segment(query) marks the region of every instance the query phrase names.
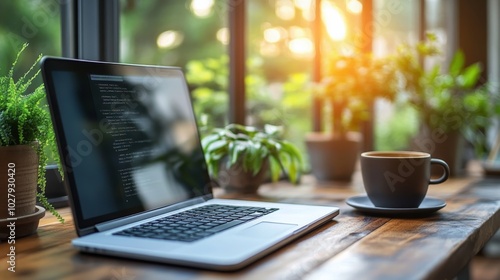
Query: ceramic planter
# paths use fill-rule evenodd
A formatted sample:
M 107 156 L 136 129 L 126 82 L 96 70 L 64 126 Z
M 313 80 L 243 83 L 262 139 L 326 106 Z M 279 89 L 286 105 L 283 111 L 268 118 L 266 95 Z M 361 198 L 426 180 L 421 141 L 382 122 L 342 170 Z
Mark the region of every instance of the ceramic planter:
M 226 161 L 222 161 L 218 175 L 216 180 L 220 187 L 224 189 L 226 192 L 230 193 L 253 194 L 257 193 L 259 186 L 263 184 L 269 177 L 269 161 L 265 160 L 259 171 L 255 175 L 250 171 L 245 171 L 241 162 L 238 162 L 229 168 L 227 168 Z
M 355 169 L 357 161 L 359 157 L 361 146 L 361 133 L 350 132 L 342 136 L 323 133 L 309 133 L 306 137 L 306 143 L 312 174 L 320 181 L 350 181 Z
M 2 187 L 0 190 L 0 225 L 0 239 L 6 238 L 9 233 L 7 228 L 2 223 L 7 222 L 7 218 L 16 218 L 16 227 L 15 234 L 16 238 L 31 234 L 37 229 L 39 219 L 45 214 L 45 209 L 35 205 L 36 201 L 38 165 L 38 156 L 34 149 L 28 145 L 18 145 L 14 146 L 4 146 L 0 147 L 0 170 L 0 180 Z M 10 192 L 11 196 L 9 196 L 9 189 L 14 190 Z
M 411 145 L 412 149 L 424 152 L 430 153 L 432 157 L 444 160 L 449 165 L 450 171 L 450 176 L 454 177 L 459 176 L 464 173 L 466 163 L 464 158 L 465 150 L 465 139 L 459 131 L 454 131 L 442 133 L 436 130 L 433 131 L 426 126 L 422 128 L 417 136 L 412 141 Z M 442 174 L 442 171 L 437 167 L 431 169 L 431 174 Z

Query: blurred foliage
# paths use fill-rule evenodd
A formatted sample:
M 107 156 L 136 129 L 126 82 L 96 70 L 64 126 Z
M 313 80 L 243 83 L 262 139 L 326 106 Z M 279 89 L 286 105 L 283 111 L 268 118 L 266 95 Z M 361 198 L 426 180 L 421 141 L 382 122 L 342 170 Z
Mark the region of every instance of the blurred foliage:
M 315 96 L 321 100 L 327 107 L 329 104 L 332 112 L 332 126 L 329 131 L 343 135 L 350 130 L 357 130 L 361 121 L 366 120 L 370 118 L 369 109 L 376 99 L 382 98 L 391 101 L 395 98 L 397 91 L 396 67 L 392 60 L 388 58 L 379 58 L 367 53 L 354 53 L 351 55 L 336 55 L 331 57 L 328 61 L 328 70 L 321 82 L 316 85 Z
M 17 53 L 27 41 L 30 46 L 29 51 L 23 52 L 23 60 L 19 61 L 16 66 L 17 72 L 13 74 L 16 77 L 24 73 L 30 68 L 32 61 L 36 60 L 40 53 L 47 55 L 61 55 L 61 42 L 60 19 L 59 1 L 49 0 L 17 0 L 15 1 L 0 1 L 0 76 L 8 75 L 9 66 L 14 62 Z M 37 77 L 33 84 L 36 85 L 42 82 L 41 77 Z
M 190 1 L 150 1 L 122 0 L 120 17 L 121 31 L 120 38 L 121 42 L 120 61 L 130 63 L 135 63 L 179 66 L 184 68 L 189 60 L 215 57 L 226 52 L 226 48 L 215 37 L 216 32 L 225 25 L 226 14 L 219 2 L 211 15 L 204 18 L 196 17 L 189 9 Z M 182 32 L 182 42 L 176 48 L 159 48 L 157 44 L 157 38 L 163 31 L 174 30 Z
M 205 130 L 210 128 L 227 124 L 227 115 L 229 102 L 228 89 L 228 56 L 222 56 L 218 58 L 211 58 L 200 60 L 193 60 L 188 62 L 186 66 L 186 78 L 190 87 L 194 105 L 194 110 L 198 119 L 198 123 L 203 126 Z
M 252 126 L 246 126 L 238 124 L 230 124 L 222 128 L 213 128 L 202 140 L 202 144 L 209 171 L 213 178 L 217 178 L 221 165 L 225 163 L 228 169 L 239 164 L 243 166 L 243 171 L 257 175 L 266 161 L 270 162 L 271 179 L 276 182 L 280 177 L 281 173 L 286 174 L 287 179 L 293 183 L 297 183 L 300 179 L 304 164 L 301 153 L 294 144 L 281 138 L 281 127 L 266 124 L 262 130 L 260 130 Z
M 260 129 L 269 124 L 284 127 L 284 136 L 303 150 L 303 132 L 310 130 L 310 108 L 309 75 L 304 73 L 291 74 L 284 83 L 269 83 L 262 74 L 249 74 L 245 77 L 247 100 L 247 123 Z M 202 133 L 217 127 L 222 127 L 228 124 L 227 114 L 229 97 L 227 89 L 228 79 L 228 57 L 224 55 L 216 59 L 212 58 L 191 61 L 186 64 L 186 78 L 190 86 L 194 103 L 194 108 L 199 122 L 202 126 Z M 254 70 L 249 73 L 258 73 L 261 68 L 260 59 L 256 58 L 247 60 L 247 67 Z
M 207 127 L 222 127 L 228 123 L 227 115 L 228 107 L 228 66 L 227 47 L 216 39 L 216 32 L 227 26 L 227 12 L 241 1 L 230 2 L 216 0 L 211 13 L 204 17 L 195 16 L 189 6 L 191 1 L 120 0 L 120 61 L 130 63 L 169 65 L 182 67 L 186 72 L 193 96 L 195 109 L 199 122 Z M 307 32 L 302 36 L 310 36 L 310 23 L 297 13 L 293 19 L 283 20 L 276 16 L 275 1 L 246 1 L 247 9 L 247 78 L 247 124 L 261 128 L 266 124 L 284 126 L 285 137 L 304 150 L 303 138 L 305 133 L 311 130 L 311 95 L 310 74 L 312 70 L 311 58 L 293 57 L 288 49 L 286 40 L 279 43 L 279 55 L 263 57 L 260 53 L 263 31 L 266 27 L 282 27 L 286 29 L 301 27 Z M 39 53 L 46 55 L 61 55 L 61 42 L 59 1 L 49 0 L 0 1 L 0 74 L 5 74 L 7 70 L 1 65 L 10 65 L 13 61 L 16 51 L 22 43 L 28 42 L 33 51 L 24 55 L 26 59 L 19 63 L 20 74 L 29 68 L 29 64 L 23 65 L 24 61 L 34 61 Z M 182 40 L 177 46 L 169 48 L 158 48 L 157 41 L 158 35 L 167 30 L 176 30 L 182 34 Z M 398 30 L 402 34 L 409 28 L 408 15 L 413 15 L 412 4 L 404 2 L 404 15 L 391 18 L 391 28 L 382 30 Z M 409 127 L 401 125 L 401 131 L 394 129 L 390 132 L 376 137 L 390 142 L 400 138 L 383 135 L 404 135 Z M 368 117 L 365 113 L 363 103 L 354 103 L 361 112 L 344 114 L 347 119 L 359 118 L 363 119 Z M 410 115 L 396 109 L 395 118 L 408 117 L 411 123 Z M 351 24 L 347 33 L 356 34 L 355 25 Z M 469 104 L 476 104 L 475 100 L 470 100 Z M 386 1 L 377 1 L 378 6 Z M 342 1 L 336 1 L 340 8 Z M 386 8 L 377 6 L 379 11 Z M 328 51 L 333 52 L 332 45 Z M 340 48 L 345 47 L 335 43 Z
M 42 206 L 53 214 L 59 221 L 64 222 L 64 220 L 46 198 L 45 193 L 46 182 L 45 171 L 45 167 L 48 162 L 48 156 L 45 151 L 49 150 L 55 153 L 57 150 L 54 133 L 50 116 L 47 105 L 44 103 L 46 96 L 43 84 L 33 84 L 40 72 L 38 65 L 41 55 L 37 57 L 25 73 L 21 73 L 20 78 L 14 78 L 14 73 L 18 70 L 17 66 L 20 61 L 24 60 L 24 54 L 29 44 L 24 43 L 20 48 L 7 74 L 0 76 L 0 146 L 29 145 L 34 148 L 38 157 L 38 162 L 37 181 L 39 189 L 36 195 Z M 34 91 L 30 90 L 33 85 Z M 60 160 L 57 161 L 60 167 Z
M 486 146 L 486 132 L 490 124 L 491 117 L 500 111 L 499 93 L 490 93 L 486 82 L 480 80 L 482 69 L 480 63 L 476 63 L 466 66 L 464 53 L 460 50 L 456 51 L 447 69 L 442 69 L 440 64 L 424 65 L 427 58 L 439 56 L 441 52 L 437 45 L 437 37 L 430 32 L 425 39 L 413 45 L 403 44 L 398 50 L 396 57 L 397 66 L 402 78 L 402 93 L 408 97 L 402 101 L 411 105 L 418 113 L 422 124 L 431 129 L 438 129 L 443 132 L 460 131 L 474 146 L 479 154 L 485 152 Z
M 378 116 L 375 125 L 375 149 L 383 151 L 394 150 L 409 150 L 409 144 L 413 136 L 415 136 L 418 131 L 418 114 L 414 108 L 409 106 L 399 104 L 395 104 L 388 115 L 384 116 Z M 384 107 L 381 111 L 387 113 Z
M 23 59 L 16 62 L 16 70 L 13 74 L 14 79 L 18 79 L 28 71 L 32 65 L 33 61 L 37 61 L 40 54 L 46 55 L 61 56 L 61 39 L 60 16 L 59 2 L 52 0 L 18 0 L 16 1 L 0 1 L 0 76 L 7 76 L 19 50 L 22 49 L 25 43 L 29 43 L 29 49 L 23 52 Z M 25 92 L 32 92 L 37 90 L 38 86 L 42 84 L 42 80 L 41 75 L 35 75 L 34 79 Z M 47 155 L 50 163 L 56 162 L 54 153 L 49 148 L 45 152 Z M 45 98 L 43 98 L 42 103 L 45 104 Z
M 194 15 L 189 6 L 192 1 L 147 1 L 121 0 L 121 60 L 125 62 L 181 66 L 185 71 L 194 102 L 194 109 L 203 133 L 215 127 L 222 127 L 228 124 L 228 108 L 229 104 L 228 87 L 228 59 L 226 47 L 217 40 L 215 35 L 219 29 L 227 26 L 227 13 L 233 4 L 222 1 L 215 1 L 212 13 L 202 18 Z M 264 24 L 286 27 L 310 25 L 301 16 L 291 20 L 283 20 L 276 17 L 274 3 L 263 1 L 247 1 L 248 14 L 246 76 L 246 96 L 247 124 L 261 128 L 266 124 L 285 126 L 285 137 L 303 149 L 303 133 L 310 128 L 310 98 L 309 75 L 311 67 L 310 59 L 295 58 L 288 53 L 271 57 L 261 57 L 260 52 L 260 43 L 262 39 L 262 29 Z M 175 30 L 183 33 L 183 40 L 177 47 L 163 49 L 158 47 L 156 41 L 159 34 L 168 30 Z

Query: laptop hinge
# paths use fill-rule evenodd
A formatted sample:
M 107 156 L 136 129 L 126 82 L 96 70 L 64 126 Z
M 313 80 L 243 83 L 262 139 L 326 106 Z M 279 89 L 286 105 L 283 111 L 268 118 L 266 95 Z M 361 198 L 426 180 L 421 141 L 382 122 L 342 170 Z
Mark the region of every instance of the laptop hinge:
M 202 203 L 212 198 L 213 196 L 209 194 L 204 196 L 198 197 L 172 205 L 149 211 L 131 216 L 126 217 L 98 224 L 95 225 L 96 230 L 100 232 L 108 230 L 142 220 L 173 211 L 186 207 Z

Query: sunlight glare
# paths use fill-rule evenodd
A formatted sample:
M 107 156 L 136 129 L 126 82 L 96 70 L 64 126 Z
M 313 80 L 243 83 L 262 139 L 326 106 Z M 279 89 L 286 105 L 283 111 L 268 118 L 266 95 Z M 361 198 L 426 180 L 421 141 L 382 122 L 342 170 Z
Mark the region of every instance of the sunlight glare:
M 291 52 L 296 55 L 306 57 L 311 57 L 313 54 L 314 48 L 313 44 L 311 40 L 307 38 L 298 38 L 291 40 L 288 44 L 288 46 Z
M 332 40 L 339 41 L 343 40 L 346 36 L 346 23 L 344 18 L 339 9 L 330 3 L 322 0 L 322 17 L 328 34 Z
M 310 10 L 312 5 L 312 1 L 310 0 L 294 0 L 295 6 L 302 10 Z

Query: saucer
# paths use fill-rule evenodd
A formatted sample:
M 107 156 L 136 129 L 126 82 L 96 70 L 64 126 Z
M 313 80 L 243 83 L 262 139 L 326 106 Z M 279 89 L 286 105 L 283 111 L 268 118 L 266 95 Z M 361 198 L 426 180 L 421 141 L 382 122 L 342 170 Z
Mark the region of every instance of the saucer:
M 19 238 L 33 234 L 37 230 L 40 219 L 45 216 L 46 211 L 43 207 L 36 205 L 34 213 L 21 216 L 17 217 L 10 218 L 0 219 L 0 240 L 4 240 L 8 238 L 12 234 L 14 234 L 15 238 Z M 13 223 L 15 226 L 13 233 L 10 232 L 10 228 L 7 226 Z
M 437 211 L 441 209 L 446 206 L 446 202 L 441 199 L 429 197 L 424 198 L 421 204 L 416 208 L 391 208 L 377 207 L 373 205 L 373 204 L 366 195 L 361 195 L 348 198 L 346 201 L 348 205 L 360 211 L 368 213 L 390 215 L 420 215 L 429 214 Z

